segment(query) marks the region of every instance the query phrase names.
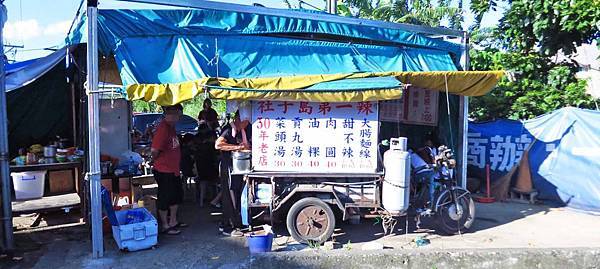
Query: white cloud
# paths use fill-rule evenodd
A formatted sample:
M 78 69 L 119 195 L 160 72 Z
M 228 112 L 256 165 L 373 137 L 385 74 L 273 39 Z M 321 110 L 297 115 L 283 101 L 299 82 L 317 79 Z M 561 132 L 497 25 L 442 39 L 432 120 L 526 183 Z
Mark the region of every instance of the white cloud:
M 42 30 L 37 20 L 33 19 L 28 20 L 12 22 L 6 22 L 4 29 L 4 37 L 8 40 L 13 41 L 17 41 L 26 40 L 38 37 L 42 34 Z
M 4 38 L 9 41 L 18 42 L 25 41 L 44 36 L 47 37 L 56 37 L 61 36 L 66 34 L 70 26 L 71 22 L 66 20 L 50 24 L 46 26 L 41 26 L 37 20 L 33 19 L 28 20 L 11 22 L 7 22 L 4 28 Z
M 66 35 L 69 28 L 71 24 L 71 20 L 64 20 L 66 21 L 61 21 L 56 23 L 50 24 L 44 28 L 43 33 L 46 36 L 55 36 Z

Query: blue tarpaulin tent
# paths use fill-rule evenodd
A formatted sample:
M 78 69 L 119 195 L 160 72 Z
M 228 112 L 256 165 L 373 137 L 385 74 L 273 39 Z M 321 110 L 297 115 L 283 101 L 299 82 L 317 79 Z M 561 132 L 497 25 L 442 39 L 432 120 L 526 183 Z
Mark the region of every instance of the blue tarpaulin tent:
M 210 92 L 222 92 L 215 96 L 239 99 L 252 95 L 249 90 L 273 90 L 306 89 L 317 83 L 350 78 L 393 76 L 399 77 L 401 72 L 421 72 L 452 71 L 444 74 L 431 74 L 426 78 L 404 76 L 402 83 L 415 84 L 420 81 L 438 81 L 437 90 L 444 90 L 444 81 L 451 85 L 448 92 L 466 95 L 482 95 L 493 86 L 502 73 L 450 73 L 459 69 L 458 61 L 464 49 L 461 45 L 416 33 L 396 29 L 318 20 L 312 19 L 308 12 L 304 18 L 299 18 L 219 10 L 191 9 L 174 10 L 98 10 L 98 35 L 101 54 L 114 56 L 119 69 L 121 79 L 131 98 L 152 101 L 165 105 L 181 102 L 193 98 L 208 84 L 215 83 L 222 87 Z M 371 90 L 369 94 L 353 96 L 353 101 L 396 99 L 400 96 L 400 85 L 393 89 L 370 88 L 368 84 L 362 83 L 362 90 Z M 84 42 L 85 32 L 83 20 L 70 37 L 68 43 Z M 309 81 L 308 85 L 300 85 L 292 80 Z M 269 98 L 274 96 L 253 94 L 255 98 Z M 286 98 L 297 100 L 303 98 L 296 95 Z M 320 91 L 320 98 L 332 100 Z M 349 74 L 364 74 L 359 76 L 349 77 Z M 359 80 L 345 80 L 347 84 Z M 226 91 L 235 88 L 238 92 Z
M 557 202 L 561 205 L 577 209 L 600 214 L 600 111 L 596 111 L 572 108 L 564 108 L 524 122 L 504 120 L 482 123 L 469 123 L 469 146 L 468 155 L 469 171 L 475 174 L 484 174 L 483 170 L 486 164 L 490 165 L 493 180 L 507 173 L 512 167 L 518 163 L 525 150 L 532 144 L 528 155 L 530 172 L 533 186 L 539 193 L 539 198 L 551 201 Z

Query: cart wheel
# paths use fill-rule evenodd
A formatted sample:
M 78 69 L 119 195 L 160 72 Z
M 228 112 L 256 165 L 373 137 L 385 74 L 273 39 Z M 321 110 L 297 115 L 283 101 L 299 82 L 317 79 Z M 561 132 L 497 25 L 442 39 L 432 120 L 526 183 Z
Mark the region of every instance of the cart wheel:
M 335 225 L 335 217 L 331 208 L 324 202 L 317 198 L 303 198 L 292 205 L 288 213 L 286 222 L 288 231 L 293 238 L 297 241 L 304 244 L 311 242 L 323 243 L 330 238 L 333 233 Z

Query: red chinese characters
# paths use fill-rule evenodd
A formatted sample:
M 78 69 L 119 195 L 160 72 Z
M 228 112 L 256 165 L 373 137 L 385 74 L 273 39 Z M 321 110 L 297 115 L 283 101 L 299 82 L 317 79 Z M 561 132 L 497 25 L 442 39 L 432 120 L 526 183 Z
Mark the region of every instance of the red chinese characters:
M 332 107 L 331 107 L 329 102 L 322 102 L 324 103 L 320 103 L 319 108 L 319 113 L 323 113 L 321 114 L 325 115 L 330 112 L 331 112 Z
M 282 102 L 284 103 L 278 104 L 279 107 L 283 107 L 282 113 L 285 114 L 287 114 L 289 107 L 294 106 L 294 104 L 290 102 L 286 101 Z
M 271 101 L 259 101 L 258 104 L 260 113 L 262 113 L 274 111 L 273 104 Z
M 310 103 L 306 102 L 300 102 L 299 107 L 299 113 L 305 113 L 311 115 L 313 111 L 313 107 L 308 104 Z
M 367 101 L 368 102 L 359 102 L 357 106 L 358 110 L 358 114 L 360 114 L 365 113 L 363 114 L 368 115 L 375 112 L 373 110 L 373 105 L 371 102 Z

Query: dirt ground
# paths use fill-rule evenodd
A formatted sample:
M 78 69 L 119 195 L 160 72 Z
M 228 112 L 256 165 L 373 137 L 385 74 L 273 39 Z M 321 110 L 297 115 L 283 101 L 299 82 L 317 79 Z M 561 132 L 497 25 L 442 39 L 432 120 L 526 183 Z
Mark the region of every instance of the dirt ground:
M 501 249 L 596 248 L 600 248 L 600 235 L 598 231 L 600 216 L 595 216 L 560 208 L 552 208 L 547 206 L 512 203 L 496 203 L 492 204 L 477 204 L 477 218 L 470 232 L 461 235 L 449 236 L 440 236 L 429 230 L 427 223 L 422 224 L 418 231 L 410 217 L 407 235 L 404 219 L 400 219 L 395 228 L 395 235 L 383 236 L 383 228 L 373 220 L 361 220 L 360 224 L 353 225 L 346 223 L 338 225 L 333 241 L 334 250 L 330 250 L 323 246 L 316 248 L 298 244 L 288 237 L 281 223 L 276 228 L 277 237 L 274 241 L 274 255 L 284 255 L 297 252 L 308 253 L 354 253 L 375 242 L 377 246 L 385 249 L 411 252 L 442 250 L 452 252 L 452 250 Z M 205 208 L 201 209 L 196 204 L 188 203 L 184 205 L 183 219 L 191 225 L 178 236 L 159 236 L 159 246 L 155 249 L 129 253 L 119 251 L 110 234 L 105 236 L 105 256 L 100 259 L 91 259 L 91 242 L 87 228 L 83 225 L 44 231 L 35 231 L 21 230 L 15 236 L 18 256 L 24 257 L 21 261 L 13 261 L 7 258 L 0 259 L 0 268 L 175 268 L 234 268 L 247 267 L 255 259 L 248 253 L 244 238 L 230 238 L 219 235 L 216 226 L 219 216 Z M 47 224 L 56 224 L 70 216 L 76 216 L 80 212 L 74 211 L 69 213 L 59 212 L 43 216 L 40 226 Z M 429 239 L 431 243 L 418 247 L 414 240 L 420 237 Z M 32 221 L 32 217 L 15 219 L 22 228 Z

